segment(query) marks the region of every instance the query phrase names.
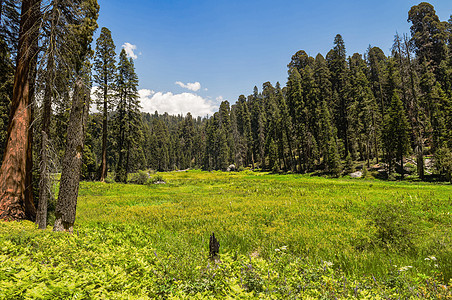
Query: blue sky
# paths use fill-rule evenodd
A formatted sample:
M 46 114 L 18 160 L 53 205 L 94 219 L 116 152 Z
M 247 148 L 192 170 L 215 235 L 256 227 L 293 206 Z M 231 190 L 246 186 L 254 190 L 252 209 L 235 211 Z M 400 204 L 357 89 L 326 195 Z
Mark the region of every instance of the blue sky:
M 216 0 L 183 1 L 169 0 L 98 0 L 100 7 L 99 28 L 106 27 L 111 30 L 118 54 L 123 45 L 135 55 L 135 66 L 140 82 L 139 86 L 143 110 L 151 112 L 157 109 L 161 113 L 167 111 L 171 114 L 191 112 L 195 116 L 215 113 L 222 99 L 234 104 L 240 94 L 251 94 L 254 86 L 261 88 L 263 82 L 270 81 L 273 85 L 278 81 L 284 86 L 287 79 L 287 66 L 293 54 L 299 50 L 304 50 L 313 57 L 318 53 L 325 55 L 332 48 L 335 35 L 339 33 L 343 36 L 348 55 L 365 52 L 369 44 L 379 47 L 389 55 L 395 32 L 409 33 L 410 24 L 406 21 L 409 8 L 422 2 L 405 0 L 355 1 L 350 0 L 332 1 L 281 0 L 277 1 L 261 0 Z M 452 0 L 447 0 L 430 1 L 441 20 L 446 21 L 452 13 Z

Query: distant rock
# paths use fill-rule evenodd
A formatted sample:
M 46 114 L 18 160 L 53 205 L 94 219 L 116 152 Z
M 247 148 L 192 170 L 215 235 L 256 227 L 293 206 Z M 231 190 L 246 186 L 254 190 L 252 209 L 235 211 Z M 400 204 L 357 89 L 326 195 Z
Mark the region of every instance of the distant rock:
M 236 171 L 236 166 L 233 164 L 232 164 L 227 168 L 227 172 L 231 172 Z
M 358 171 L 356 172 L 348 174 L 352 177 L 350 178 L 361 178 L 363 174 L 361 171 Z
M 154 182 L 154 184 L 166 184 L 166 182 L 164 181 L 158 181 Z

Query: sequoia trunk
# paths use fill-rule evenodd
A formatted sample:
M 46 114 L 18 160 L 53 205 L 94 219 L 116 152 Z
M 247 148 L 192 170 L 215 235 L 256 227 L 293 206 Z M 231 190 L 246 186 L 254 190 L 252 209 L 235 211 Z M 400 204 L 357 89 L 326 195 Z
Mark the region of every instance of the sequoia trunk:
M 0 171 L 0 218 L 9 220 L 30 219 L 34 218 L 36 210 L 33 202 L 30 197 L 26 197 L 27 169 L 27 160 L 29 160 L 30 134 L 31 111 L 30 106 L 30 71 L 33 66 L 33 60 L 36 54 L 34 44 L 36 35 L 32 33 L 38 28 L 40 14 L 39 13 L 41 0 L 22 0 L 20 27 L 16 69 L 14 80 L 13 93 L 11 104 L 11 111 L 9 120 L 6 147 L 2 165 Z

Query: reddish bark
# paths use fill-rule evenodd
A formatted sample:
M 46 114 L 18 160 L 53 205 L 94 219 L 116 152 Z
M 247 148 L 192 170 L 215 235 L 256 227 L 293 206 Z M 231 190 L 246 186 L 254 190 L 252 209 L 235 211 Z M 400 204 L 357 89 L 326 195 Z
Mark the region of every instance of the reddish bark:
M 30 106 L 30 80 L 29 76 L 35 55 L 33 46 L 35 35 L 31 33 L 35 30 L 39 20 L 39 12 L 41 0 L 23 0 L 22 3 L 19 40 L 16 69 L 14 81 L 13 94 L 11 105 L 11 110 L 6 147 L 2 165 L 0 171 L 0 218 L 10 220 L 33 219 L 36 210 L 32 199 L 26 196 L 27 170 L 27 160 L 29 160 L 30 134 L 31 113 Z

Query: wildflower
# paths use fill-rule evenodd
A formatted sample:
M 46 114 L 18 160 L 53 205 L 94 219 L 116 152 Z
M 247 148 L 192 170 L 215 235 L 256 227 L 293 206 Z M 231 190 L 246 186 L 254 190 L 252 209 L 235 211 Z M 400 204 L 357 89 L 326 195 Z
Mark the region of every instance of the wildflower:
M 406 266 L 399 268 L 400 273 L 401 272 L 409 270 L 409 269 L 413 267 L 411 266 Z
M 282 250 L 284 251 L 287 250 L 287 246 L 282 246 L 281 249 Z
M 333 266 L 333 262 L 325 261 L 324 264 L 325 267 L 332 267 Z
M 274 250 L 277 252 L 282 251 L 278 248 Z

